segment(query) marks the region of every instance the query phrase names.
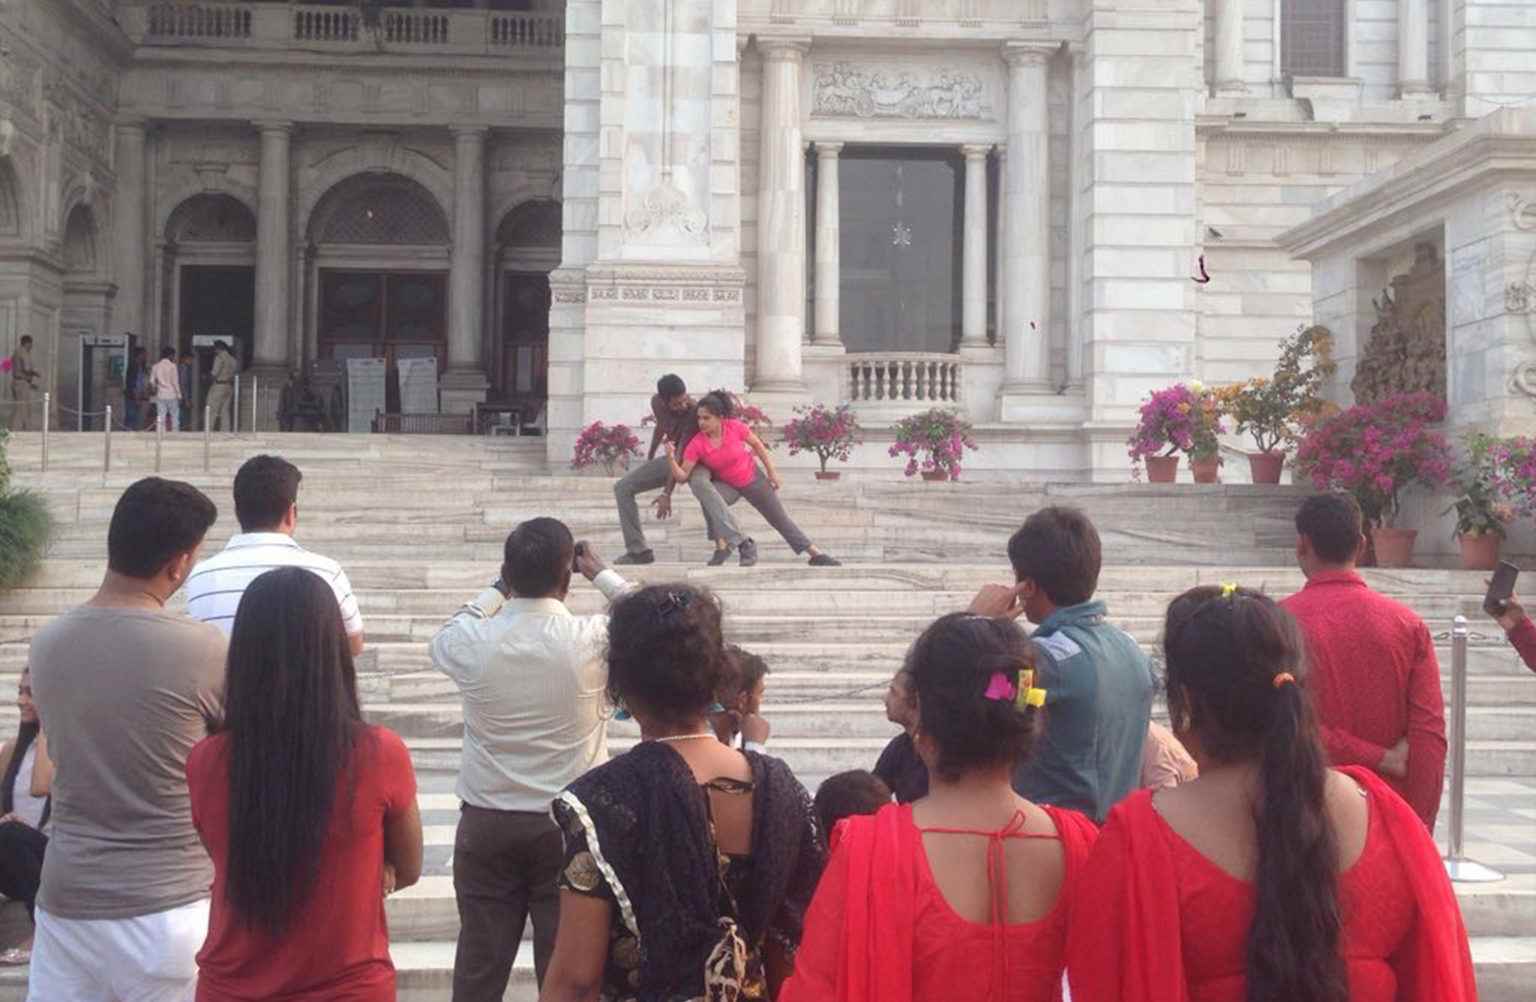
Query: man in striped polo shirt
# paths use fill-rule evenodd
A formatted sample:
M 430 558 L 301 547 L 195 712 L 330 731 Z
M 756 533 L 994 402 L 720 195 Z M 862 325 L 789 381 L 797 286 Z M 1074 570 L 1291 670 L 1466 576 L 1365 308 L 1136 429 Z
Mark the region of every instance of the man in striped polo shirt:
M 239 470 L 233 484 L 234 504 L 242 532 L 231 537 L 222 551 L 198 564 L 187 580 L 188 614 L 197 619 L 217 626 L 229 635 L 244 589 L 260 574 L 278 567 L 299 566 L 319 575 L 333 588 L 353 655 L 363 651 L 364 625 L 349 578 L 336 561 L 304 549 L 292 537 L 298 521 L 297 494 L 302 475 L 296 466 L 277 456 L 259 455 L 247 461 Z

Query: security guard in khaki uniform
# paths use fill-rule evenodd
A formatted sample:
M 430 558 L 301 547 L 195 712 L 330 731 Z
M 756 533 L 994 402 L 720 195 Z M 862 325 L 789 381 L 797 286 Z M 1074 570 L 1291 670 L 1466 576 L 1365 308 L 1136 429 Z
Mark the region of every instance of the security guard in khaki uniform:
M 20 337 L 18 347 L 10 359 L 11 386 L 14 404 L 11 420 L 11 428 L 16 431 L 27 431 L 41 426 L 41 414 L 37 413 L 41 375 L 32 365 L 33 338 L 29 335 Z
M 233 384 L 238 367 L 229 345 L 221 340 L 215 343 L 215 353 L 211 374 L 211 385 L 205 398 L 214 430 L 232 431 L 232 402 Z

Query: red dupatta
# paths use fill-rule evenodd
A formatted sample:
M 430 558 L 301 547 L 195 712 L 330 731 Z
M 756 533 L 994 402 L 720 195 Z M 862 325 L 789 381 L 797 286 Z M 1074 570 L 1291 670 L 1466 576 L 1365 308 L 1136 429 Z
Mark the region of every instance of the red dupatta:
M 1072 909 L 1068 948 L 1068 973 L 1074 1002 L 1190 1002 L 1184 965 L 1178 890 L 1171 853 L 1148 790 L 1132 795 L 1111 812 L 1077 889 L 1078 898 L 1093 907 Z M 1392 961 L 1400 982 L 1396 1002 L 1476 1002 L 1477 996 L 1467 935 L 1456 899 L 1433 840 L 1411 807 L 1372 771 L 1352 766 L 1341 770 L 1366 789 L 1401 862 L 1417 906 L 1418 919 Z

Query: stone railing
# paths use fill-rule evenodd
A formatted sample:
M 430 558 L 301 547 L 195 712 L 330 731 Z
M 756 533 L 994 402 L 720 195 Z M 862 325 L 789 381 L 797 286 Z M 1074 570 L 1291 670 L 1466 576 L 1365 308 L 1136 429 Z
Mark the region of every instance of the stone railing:
M 402 5 L 366 8 L 299 3 L 189 2 L 185 0 L 157 0 L 124 4 L 119 8 L 123 29 L 135 43 L 156 46 L 236 46 L 279 50 L 297 47 L 315 50 L 493 56 L 521 53 L 546 59 L 557 57 L 565 42 L 564 12 L 512 13 L 472 9 L 417 9 Z
M 493 14 L 490 19 L 490 45 L 497 47 L 518 47 L 555 48 L 564 46 L 564 16 L 559 14 L 548 15 L 532 14 Z
M 168 39 L 248 39 L 252 32 L 252 9 L 249 5 L 230 3 L 157 3 L 147 9 L 146 36 L 157 41 Z
M 848 380 L 846 398 L 855 404 L 925 404 L 929 406 L 960 404 L 962 379 L 962 362 L 957 355 L 928 353 L 866 353 L 848 355 L 844 364 Z
M 294 7 L 293 12 L 293 39 L 297 41 L 348 42 L 357 41 L 362 18 L 356 9 L 324 7 Z

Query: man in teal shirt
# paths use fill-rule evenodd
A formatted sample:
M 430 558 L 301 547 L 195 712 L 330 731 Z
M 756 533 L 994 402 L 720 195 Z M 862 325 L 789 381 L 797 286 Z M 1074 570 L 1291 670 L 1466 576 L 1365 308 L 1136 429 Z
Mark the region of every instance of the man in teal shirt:
M 1076 810 L 1102 822 L 1112 807 L 1137 787 L 1150 716 L 1153 685 L 1149 659 L 1131 636 L 1107 622 L 1105 603 L 1093 599 L 1102 563 L 1101 543 L 1096 529 L 1084 513 L 1071 507 L 1048 507 L 1033 514 L 1010 540 L 1008 550 L 1017 584 L 985 586 L 972 603 L 971 612 L 990 617 L 1026 617 L 1038 626 L 1032 637 L 1040 651 L 1036 685 L 1047 690 L 1045 725 L 1031 755 L 1016 769 L 1013 785 L 1019 794 L 1035 802 Z

